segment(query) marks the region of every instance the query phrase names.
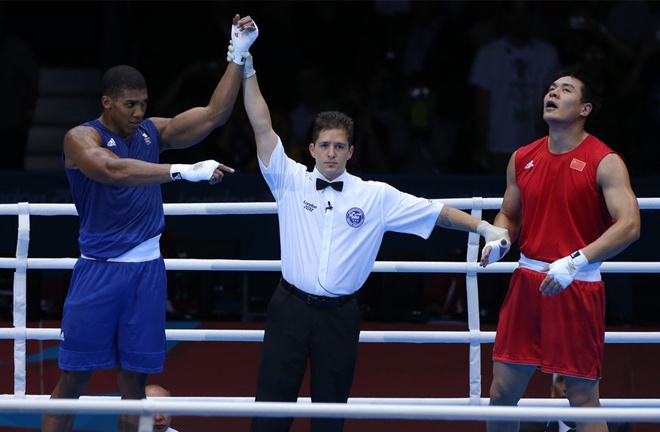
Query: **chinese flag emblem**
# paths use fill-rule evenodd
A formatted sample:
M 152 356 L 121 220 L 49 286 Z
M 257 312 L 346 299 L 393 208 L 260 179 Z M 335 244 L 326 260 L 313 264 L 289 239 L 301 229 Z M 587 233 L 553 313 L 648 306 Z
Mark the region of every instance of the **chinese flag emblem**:
M 586 162 L 580 160 L 576 158 L 573 158 L 570 164 L 570 168 L 578 171 L 582 172 L 586 165 Z

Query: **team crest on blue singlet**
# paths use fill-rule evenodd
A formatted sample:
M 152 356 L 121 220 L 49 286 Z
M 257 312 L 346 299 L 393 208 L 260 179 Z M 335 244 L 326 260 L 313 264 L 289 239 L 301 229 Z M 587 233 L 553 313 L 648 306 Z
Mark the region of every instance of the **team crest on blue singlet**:
M 352 208 L 347 211 L 346 216 L 346 220 L 349 226 L 356 228 L 360 227 L 364 223 L 365 217 L 364 212 L 359 208 Z

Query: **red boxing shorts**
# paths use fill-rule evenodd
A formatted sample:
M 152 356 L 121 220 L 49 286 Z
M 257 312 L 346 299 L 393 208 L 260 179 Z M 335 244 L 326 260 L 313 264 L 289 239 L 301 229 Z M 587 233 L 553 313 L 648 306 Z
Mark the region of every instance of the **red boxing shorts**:
M 602 360 L 604 348 L 605 324 L 605 289 L 603 281 L 594 282 L 574 281 L 560 294 L 553 296 L 543 296 L 539 291 L 539 286 L 547 274 L 524 268 L 517 268 L 513 273 L 507 294 L 500 312 L 492 359 L 503 362 L 538 365 L 543 372 L 560 374 L 598 380 L 602 375 Z

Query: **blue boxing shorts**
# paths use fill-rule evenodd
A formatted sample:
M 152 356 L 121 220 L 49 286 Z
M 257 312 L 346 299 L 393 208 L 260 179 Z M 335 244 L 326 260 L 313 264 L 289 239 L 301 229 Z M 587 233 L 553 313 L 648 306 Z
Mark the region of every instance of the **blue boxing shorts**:
M 81 257 L 75 264 L 71 283 L 64 305 L 58 359 L 60 369 L 74 371 L 86 371 L 104 369 L 120 366 L 125 370 L 142 373 L 162 373 L 166 351 L 166 316 L 167 284 L 164 260 L 160 257 L 149 261 L 139 262 L 103 262 Z

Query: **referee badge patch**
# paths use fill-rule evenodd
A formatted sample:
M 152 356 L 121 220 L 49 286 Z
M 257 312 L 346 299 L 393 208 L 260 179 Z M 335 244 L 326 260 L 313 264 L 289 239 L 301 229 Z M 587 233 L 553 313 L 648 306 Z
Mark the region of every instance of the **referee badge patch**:
M 354 228 L 358 228 L 364 223 L 365 217 L 364 212 L 359 208 L 354 207 L 348 210 L 346 214 L 346 221 L 348 225 Z

